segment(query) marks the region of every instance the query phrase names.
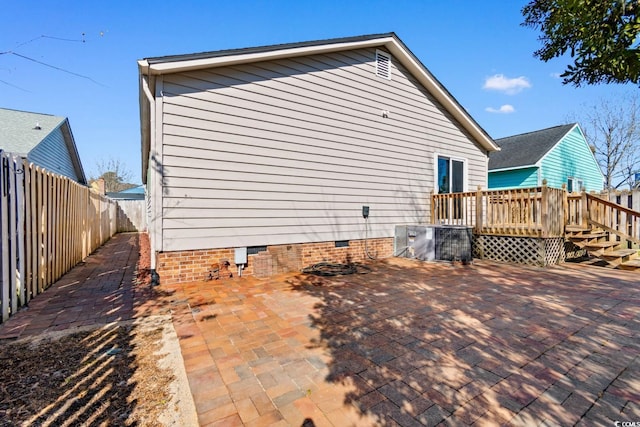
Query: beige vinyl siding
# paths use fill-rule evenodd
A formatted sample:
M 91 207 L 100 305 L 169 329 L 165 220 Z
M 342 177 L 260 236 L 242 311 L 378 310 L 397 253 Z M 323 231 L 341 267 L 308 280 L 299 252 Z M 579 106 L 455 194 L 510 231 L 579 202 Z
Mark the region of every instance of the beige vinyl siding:
M 414 79 L 392 59 L 392 80 L 380 78 L 375 74 L 375 48 L 348 52 L 165 75 L 162 88 L 163 251 L 358 239 L 364 238 L 363 204 L 371 207 L 368 237 L 392 237 L 395 224 L 428 223 L 429 197 L 433 184 L 434 152 L 467 160 L 470 188 L 486 184 L 486 155 Z M 389 119 L 382 118 L 382 110 L 389 110 Z

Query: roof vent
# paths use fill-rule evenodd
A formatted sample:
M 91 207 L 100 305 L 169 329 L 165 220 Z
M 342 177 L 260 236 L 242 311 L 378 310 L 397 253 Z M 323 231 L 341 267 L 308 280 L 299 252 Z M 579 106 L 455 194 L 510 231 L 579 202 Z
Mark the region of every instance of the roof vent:
M 376 73 L 377 75 L 386 79 L 391 79 L 391 60 L 390 55 L 384 52 L 377 50 L 376 53 Z
M 36 130 L 40 130 L 42 129 L 40 125 L 39 126 L 39 122 L 36 122 L 35 127 L 32 129 Z

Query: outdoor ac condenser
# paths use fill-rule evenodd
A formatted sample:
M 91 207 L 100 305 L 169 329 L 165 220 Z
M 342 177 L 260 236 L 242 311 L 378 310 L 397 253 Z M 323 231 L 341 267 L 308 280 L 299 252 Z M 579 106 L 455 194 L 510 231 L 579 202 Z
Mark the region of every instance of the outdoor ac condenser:
M 394 253 L 398 256 L 423 260 L 430 261 L 435 260 L 433 228 L 419 225 L 398 225 L 395 230 L 395 244 Z
M 394 252 L 396 256 L 419 259 L 426 261 L 442 260 L 446 261 L 461 260 L 472 260 L 472 228 L 464 226 L 432 225 L 398 225 L 395 229 Z

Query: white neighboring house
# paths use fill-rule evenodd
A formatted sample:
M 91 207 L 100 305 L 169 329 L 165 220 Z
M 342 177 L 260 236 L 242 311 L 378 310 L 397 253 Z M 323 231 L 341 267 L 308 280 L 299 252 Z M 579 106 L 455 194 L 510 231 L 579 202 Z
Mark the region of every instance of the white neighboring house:
M 153 254 L 152 266 L 166 282 L 201 280 L 211 266 L 223 258 L 234 260 L 235 248 L 248 248 L 249 254 L 265 250 L 273 256 L 273 273 L 298 268 L 320 260 L 355 261 L 365 258 L 364 240 L 380 256 L 392 255 L 395 225 L 429 223 L 430 192 L 463 191 L 487 186 L 488 154 L 499 147 L 394 33 L 231 50 L 150 58 L 139 60 L 143 179 L 149 194 L 149 230 Z M 362 217 L 362 206 L 369 206 L 368 225 Z M 250 255 L 247 273 L 253 271 Z

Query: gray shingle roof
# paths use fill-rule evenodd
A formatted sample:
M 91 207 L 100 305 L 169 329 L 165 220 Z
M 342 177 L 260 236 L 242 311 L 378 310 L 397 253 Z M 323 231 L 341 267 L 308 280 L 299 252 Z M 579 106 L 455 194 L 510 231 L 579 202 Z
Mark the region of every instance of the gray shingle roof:
M 60 126 L 64 121 L 65 117 L 0 108 L 0 149 L 12 153 L 25 156 L 42 141 L 54 130 Z M 35 128 L 37 124 L 41 129 Z
M 496 144 L 501 147 L 501 151 L 494 152 L 490 153 L 488 170 L 515 168 L 529 166 L 533 166 L 569 132 L 576 124 L 573 123 L 507 137 L 495 140 Z

